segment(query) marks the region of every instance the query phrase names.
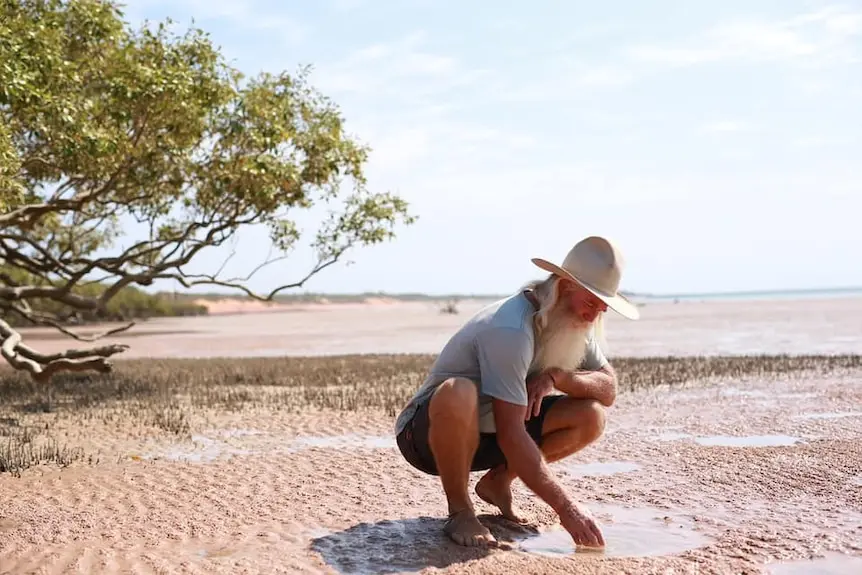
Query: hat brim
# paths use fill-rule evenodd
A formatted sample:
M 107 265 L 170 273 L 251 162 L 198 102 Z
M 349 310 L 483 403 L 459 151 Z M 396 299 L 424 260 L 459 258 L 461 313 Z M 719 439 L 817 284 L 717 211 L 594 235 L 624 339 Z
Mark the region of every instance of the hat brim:
M 556 275 L 576 282 L 605 303 L 616 312 L 624 317 L 633 320 L 637 320 L 640 316 L 638 308 L 619 293 L 615 294 L 607 294 L 600 291 L 594 287 L 580 280 L 562 268 L 546 260 L 539 258 L 532 258 L 532 262 L 537 266 L 542 269 Z

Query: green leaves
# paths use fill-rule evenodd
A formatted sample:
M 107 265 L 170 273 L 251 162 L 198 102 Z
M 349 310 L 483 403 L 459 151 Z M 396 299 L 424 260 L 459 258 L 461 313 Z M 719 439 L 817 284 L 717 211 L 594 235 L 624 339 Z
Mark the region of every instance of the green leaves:
M 0 0 L 0 209 L 0 228 L 25 231 L 40 244 L 14 245 L 19 252 L 44 263 L 54 257 L 73 278 L 78 271 L 107 273 L 121 281 L 139 283 L 154 278 L 182 278 L 182 268 L 202 249 L 222 244 L 244 225 L 266 224 L 275 248 L 287 252 L 305 236 L 295 222 L 297 211 L 312 209 L 322 201 L 332 210 L 310 240 L 322 258 L 336 258 L 353 246 L 374 244 L 394 237 L 395 226 L 415 221 L 402 198 L 368 191 L 363 169 L 370 150 L 347 135 L 338 107 L 308 84 L 308 71 L 267 73 L 248 79 L 227 64 L 205 32 L 193 28 L 177 35 L 170 20 L 130 30 L 115 3 L 93 0 Z M 116 237 L 116 221 L 132 218 L 152 231 L 134 250 L 96 258 Z M 14 244 L 0 241 L 0 260 Z

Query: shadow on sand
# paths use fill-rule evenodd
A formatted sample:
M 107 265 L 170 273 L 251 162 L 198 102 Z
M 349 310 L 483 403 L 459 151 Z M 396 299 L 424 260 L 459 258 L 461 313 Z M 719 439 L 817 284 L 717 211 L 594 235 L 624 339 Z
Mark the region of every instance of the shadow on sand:
M 443 533 L 444 519 L 437 517 L 419 517 L 358 524 L 342 531 L 315 538 L 311 543 L 311 550 L 319 553 L 327 564 L 343 574 L 359 574 L 405 572 L 418 571 L 429 567 L 444 568 L 450 565 L 482 558 L 497 550 L 493 549 L 464 547 L 454 543 Z M 512 542 L 519 535 L 534 532 L 528 528 L 521 528 L 496 515 L 479 515 L 480 521 L 487 526 L 497 540 L 505 545 Z

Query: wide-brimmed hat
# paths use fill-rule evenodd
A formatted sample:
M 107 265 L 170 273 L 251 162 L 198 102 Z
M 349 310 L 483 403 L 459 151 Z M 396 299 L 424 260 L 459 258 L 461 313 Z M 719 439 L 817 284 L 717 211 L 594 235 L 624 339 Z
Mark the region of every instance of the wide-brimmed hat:
M 639 312 L 636 306 L 618 292 L 620 280 L 625 262 L 620 251 L 611 241 L 599 236 L 590 236 L 578 242 L 567 254 L 561 266 L 540 258 L 531 258 L 533 263 L 546 271 L 577 282 L 604 302 L 612 309 L 624 317 L 634 320 L 639 318 Z

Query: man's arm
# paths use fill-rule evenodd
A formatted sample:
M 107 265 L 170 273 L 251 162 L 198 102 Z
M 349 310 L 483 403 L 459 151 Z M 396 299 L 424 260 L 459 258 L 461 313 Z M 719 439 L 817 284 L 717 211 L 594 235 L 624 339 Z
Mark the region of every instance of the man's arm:
M 550 369 L 550 374 L 554 381 L 555 387 L 569 396 L 578 399 L 595 399 L 608 408 L 614 403 L 617 392 L 618 381 L 616 373 L 609 363 L 595 371 L 568 371 L 560 369 Z
M 524 422 L 527 407 L 494 398 L 493 408 L 498 444 L 506 458 L 508 468 L 522 480 L 524 484 L 559 514 L 571 513 L 572 502 L 549 469 L 538 447 L 526 430 Z

